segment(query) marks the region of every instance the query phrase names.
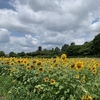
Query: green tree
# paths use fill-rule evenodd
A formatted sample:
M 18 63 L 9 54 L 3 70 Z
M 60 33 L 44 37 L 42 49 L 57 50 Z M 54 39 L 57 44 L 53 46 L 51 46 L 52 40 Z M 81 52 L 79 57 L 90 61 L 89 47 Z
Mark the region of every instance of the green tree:
M 16 57 L 16 53 L 12 52 L 10 52 L 9 55 L 9 57 Z
M 100 32 L 98 35 L 97 34 L 93 40 L 92 47 L 93 54 L 98 55 L 100 55 Z
M 5 52 L 4 51 L 0 51 L 0 57 L 3 56 L 5 56 Z
M 92 41 L 88 42 L 86 42 L 82 45 L 81 46 L 80 51 L 79 49 L 79 54 L 82 55 L 93 55 L 91 49 L 92 45 Z
M 81 49 L 81 45 L 73 45 L 73 56 L 79 56 L 80 55 L 79 50 Z
M 61 52 L 66 54 L 67 49 L 69 45 L 68 44 L 64 44 L 61 49 Z
M 18 55 L 16 56 L 21 57 L 25 57 L 27 54 L 24 52 L 20 52 L 16 54 Z
M 80 45 L 70 45 L 67 49 L 66 54 L 69 56 L 78 56 L 79 55 L 79 51 L 81 47 Z
M 20 52 L 16 54 L 18 55 L 16 56 L 21 57 L 21 53 Z
M 20 55 L 22 57 L 26 56 L 25 55 L 25 52 L 21 52 Z
M 71 45 L 67 48 L 66 53 L 68 56 L 73 56 L 74 47 L 75 46 Z
M 73 46 L 71 45 L 75 45 L 75 42 L 72 42 L 70 45 Z
M 54 54 L 59 56 L 60 54 L 60 49 L 57 47 L 55 47 Z
M 33 57 L 37 55 L 37 53 L 35 52 L 28 52 L 24 55 L 26 55 L 26 57 Z

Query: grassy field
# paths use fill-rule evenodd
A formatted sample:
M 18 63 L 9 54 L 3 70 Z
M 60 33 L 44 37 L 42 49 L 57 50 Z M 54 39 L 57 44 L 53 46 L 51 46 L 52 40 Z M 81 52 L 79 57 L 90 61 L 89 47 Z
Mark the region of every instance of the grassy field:
M 100 59 L 91 58 L 67 58 L 65 54 L 62 54 L 61 57 L 51 58 L 7 58 L 1 57 L 0 60 L 0 100 L 2 100 L 4 97 L 4 100 L 100 100 Z

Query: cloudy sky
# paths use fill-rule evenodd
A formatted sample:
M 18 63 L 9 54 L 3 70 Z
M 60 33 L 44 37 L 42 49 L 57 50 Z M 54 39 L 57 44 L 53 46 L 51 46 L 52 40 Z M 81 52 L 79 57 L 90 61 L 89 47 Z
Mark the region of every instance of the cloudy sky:
M 0 51 L 4 51 L 6 53 L 13 51 L 16 53 L 24 51 L 25 52 L 30 52 L 38 50 L 38 46 L 42 46 L 43 49 L 51 49 L 57 47 L 61 48 L 64 44 L 70 44 L 71 42 L 75 42 L 75 44 L 82 44 L 87 41 L 91 41 L 94 37 L 96 35 L 100 32 L 100 0 L 0 0 Z

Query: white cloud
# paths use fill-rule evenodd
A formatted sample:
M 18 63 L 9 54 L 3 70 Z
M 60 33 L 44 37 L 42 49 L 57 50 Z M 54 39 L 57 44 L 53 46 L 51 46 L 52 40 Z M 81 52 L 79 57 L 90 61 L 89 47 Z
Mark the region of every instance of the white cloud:
M 24 51 L 25 52 L 30 52 L 34 51 L 38 49 L 39 43 L 38 44 L 39 41 L 35 38 L 32 36 L 28 34 L 29 35 L 22 36 L 24 37 L 20 37 L 16 36 L 18 37 L 14 36 L 10 36 L 10 40 L 8 44 L 8 42 L 4 44 L 1 43 L 0 46 L 0 50 L 2 50 L 6 52 L 7 53 L 8 53 L 12 51 L 16 52 L 16 53 Z
M 18 37 L 12 36 L 10 37 L 11 43 L 16 43 L 21 46 L 26 47 L 31 47 L 38 46 L 38 40 L 30 35 L 25 35 L 25 37 Z
M 8 30 L 1 28 L 0 29 L 0 43 L 6 43 L 10 41 L 9 37 L 9 33 L 10 34 Z
M 85 38 L 80 38 L 82 39 L 74 39 L 73 42 L 75 42 L 76 45 L 80 45 L 84 44 Z
M 64 44 L 71 44 L 69 43 L 74 42 L 77 44 L 82 44 L 86 41 L 91 41 L 95 35 L 99 33 L 100 32 L 100 0 L 94 0 L 96 1 L 90 0 L 87 1 L 83 0 L 11 0 L 10 4 L 15 8 L 15 10 L 1 9 L 0 10 L 0 29 L 4 28 L 3 29 L 5 30 L 0 30 L 0 43 L 6 42 L 4 49 L 9 47 L 9 51 L 13 50 L 17 52 L 23 51 L 27 51 L 27 52 L 32 50 L 33 51 L 37 49 L 39 45 L 43 46 L 45 48 L 51 48 L 56 46 L 60 47 Z M 15 35 L 15 33 L 24 34 L 24 35 L 20 37 L 20 35 Z M 99 19 L 97 22 L 94 22 L 95 19 Z M 3 50 L 3 47 L 1 47 L 2 48 Z M 13 37 L 12 35 L 13 33 Z
M 90 27 L 91 30 L 93 31 L 100 32 L 100 22 L 95 22 L 97 23 L 93 23 Z

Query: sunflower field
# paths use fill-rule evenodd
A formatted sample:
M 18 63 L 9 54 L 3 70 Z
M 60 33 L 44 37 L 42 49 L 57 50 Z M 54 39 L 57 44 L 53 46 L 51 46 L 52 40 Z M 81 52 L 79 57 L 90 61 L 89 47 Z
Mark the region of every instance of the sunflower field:
M 68 57 L 64 54 L 62 54 L 61 57 L 51 58 L 17 58 L 13 57 L 9 58 L 1 57 L 0 60 L 0 96 L 4 97 L 3 98 L 3 100 L 100 100 L 100 59 L 93 58 L 95 59 L 89 58 L 66 58 Z

